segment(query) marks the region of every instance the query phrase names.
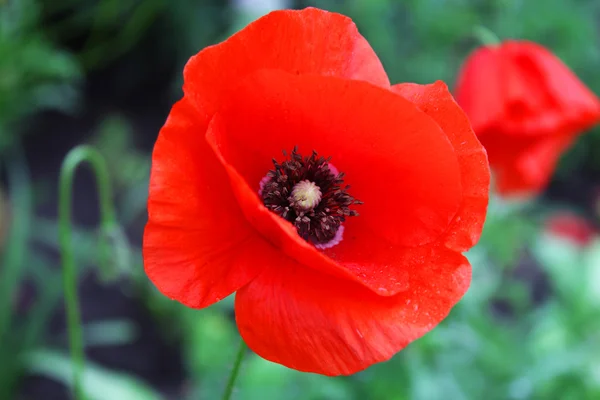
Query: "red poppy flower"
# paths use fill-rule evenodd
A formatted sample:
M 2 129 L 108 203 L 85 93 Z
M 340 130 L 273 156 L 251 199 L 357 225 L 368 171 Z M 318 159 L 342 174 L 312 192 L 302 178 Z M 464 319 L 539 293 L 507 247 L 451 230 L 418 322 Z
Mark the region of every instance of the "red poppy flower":
M 591 243 L 596 236 L 597 232 L 593 225 L 585 219 L 575 214 L 568 212 L 561 212 L 550 216 L 546 222 L 546 231 L 551 234 L 561 237 L 572 242 L 577 245 L 584 247 Z
M 311 8 L 300 11 L 277 11 L 263 17 L 219 45 L 206 48 L 190 60 L 184 71 L 184 97 L 172 109 L 155 145 L 148 203 L 149 219 L 144 238 L 145 270 L 162 293 L 194 309 L 205 307 L 237 291 L 235 303 L 236 321 L 244 341 L 260 356 L 295 369 L 329 375 L 350 374 L 387 359 L 440 322 L 468 289 L 472 269 L 462 254 L 478 240 L 486 212 L 489 178 L 486 156 L 467 119 L 442 82 L 424 86 L 409 84 L 391 86 L 379 59 L 348 17 Z
M 491 167 L 494 171 L 499 193 L 506 194 L 534 193 L 543 189 L 552 174 L 558 159 L 580 133 L 600 121 L 600 102 L 557 57 L 538 44 L 525 41 L 506 41 L 499 45 L 480 47 L 466 60 L 458 80 L 456 90 L 457 101 L 470 118 L 473 128 L 487 151 Z

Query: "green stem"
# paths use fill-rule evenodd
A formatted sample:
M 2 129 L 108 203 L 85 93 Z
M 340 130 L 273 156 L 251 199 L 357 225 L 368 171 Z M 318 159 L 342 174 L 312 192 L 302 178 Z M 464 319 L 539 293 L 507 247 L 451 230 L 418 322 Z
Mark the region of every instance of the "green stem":
M 92 147 L 85 145 L 76 147 L 69 152 L 62 163 L 60 174 L 58 207 L 59 239 L 60 251 L 62 260 L 64 293 L 71 357 L 73 365 L 73 390 L 76 400 L 85 400 L 82 382 L 82 375 L 85 359 L 79 302 L 77 290 L 77 284 L 74 252 L 72 245 L 72 227 L 71 214 L 73 179 L 78 166 L 84 162 L 89 163 L 95 173 L 100 204 L 100 211 L 101 227 L 107 229 L 116 225 L 115 213 L 111 200 L 112 196 L 107 165 L 101 154 Z
M 222 397 L 222 400 L 230 400 L 240 369 L 243 360 L 247 351 L 247 347 L 243 339 L 240 339 L 240 343 L 238 351 L 226 386 L 225 391 Z
M 500 44 L 500 40 L 496 34 L 487 28 L 482 26 L 476 26 L 473 30 L 473 34 L 483 45 L 490 46 L 494 46 Z

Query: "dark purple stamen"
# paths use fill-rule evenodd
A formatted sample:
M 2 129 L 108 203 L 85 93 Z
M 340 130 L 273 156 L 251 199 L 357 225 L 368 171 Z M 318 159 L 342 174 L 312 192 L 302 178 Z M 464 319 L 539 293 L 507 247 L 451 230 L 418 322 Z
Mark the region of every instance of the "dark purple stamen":
M 259 192 L 265 206 L 270 210 L 294 224 L 300 236 L 320 248 L 326 248 L 339 242 L 341 234 L 340 228 L 347 217 L 359 215 L 357 211 L 350 209 L 352 205 L 363 204 L 347 193 L 349 185 L 342 187 L 344 173 L 333 173 L 329 163 L 331 158 L 320 157 L 315 150 L 311 156 L 302 157 L 295 146 L 289 157 L 284 150 L 283 155 L 288 159 L 280 163 L 273 159 L 274 169 L 269 171 L 261 183 L 261 188 Z

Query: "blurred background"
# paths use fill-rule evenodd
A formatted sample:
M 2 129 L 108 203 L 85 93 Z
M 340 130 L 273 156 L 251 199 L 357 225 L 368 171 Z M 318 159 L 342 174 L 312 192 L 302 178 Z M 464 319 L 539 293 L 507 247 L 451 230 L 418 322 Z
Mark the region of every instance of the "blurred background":
M 108 258 L 99 252 L 98 203 L 93 175 L 85 166 L 75 179 L 73 207 L 75 256 L 78 265 L 86 354 L 85 386 L 90 400 L 217 399 L 225 383 L 238 343 L 230 297 L 205 311 L 190 310 L 161 296 L 143 274 L 140 246 L 144 223 L 151 148 L 172 104 L 181 96 L 182 68 L 189 57 L 207 45 L 217 43 L 271 9 L 315 6 L 351 16 L 383 62 L 392 82 L 430 83 L 440 78 L 452 86 L 462 60 L 478 45 L 472 34 L 474 27 L 484 25 L 502 38 L 527 38 L 543 44 L 560 56 L 598 96 L 600 87 L 600 2 L 596 0 L 269 0 L 0 0 L 0 399 L 67 400 L 71 379 L 57 232 L 58 175 L 62 159 L 73 146 L 84 143 L 93 145 L 108 159 L 120 229 Z M 508 202 L 493 198 L 482 240 L 468 255 L 474 267 L 472 288 L 441 325 L 390 360 L 350 377 L 330 378 L 293 371 L 251 355 L 243 366 L 236 394 L 237 399 L 359 400 L 564 399 L 600 399 L 600 240 L 596 234 L 600 215 L 600 130 L 589 132 L 564 156 L 548 190 L 533 202 Z M 98 274 L 98 263 L 103 260 L 109 266 L 107 274 Z

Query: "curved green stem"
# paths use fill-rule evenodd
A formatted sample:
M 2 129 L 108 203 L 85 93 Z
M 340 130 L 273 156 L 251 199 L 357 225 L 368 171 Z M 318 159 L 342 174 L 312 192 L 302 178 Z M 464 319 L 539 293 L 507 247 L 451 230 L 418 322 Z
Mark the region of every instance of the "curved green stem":
M 71 356 L 73 364 L 73 388 L 75 399 L 80 400 L 85 399 L 81 380 L 85 359 L 79 302 L 77 290 L 75 259 L 71 241 L 72 231 L 71 214 L 73 179 L 78 166 L 84 162 L 89 163 L 95 173 L 100 203 L 100 213 L 101 225 L 103 229 L 109 229 L 117 225 L 114 209 L 111 200 L 112 196 L 107 165 L 101 154 L 92 147 L 85 145 L 75 147 L 69 152 L 62 163 L 60 174 L 58 207 L 59 238 L 60 250 L 62 261 L 65 304 Z
M 483 45 L 490 46 L 498 45 L 501 42 L 498 36 L 493 32 L 487 28 L 482 26 L 476 26 L 473 30 L 473 34 Z
M 229 377 L 225 389 L 225 391 L 222 397 L 222 400 L 230 400 L 240 369 L 243 360 L 247 351 L 247 347 L 243 339 L 240 339 L 240 343 L 236 357 Z

